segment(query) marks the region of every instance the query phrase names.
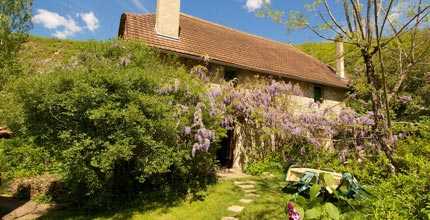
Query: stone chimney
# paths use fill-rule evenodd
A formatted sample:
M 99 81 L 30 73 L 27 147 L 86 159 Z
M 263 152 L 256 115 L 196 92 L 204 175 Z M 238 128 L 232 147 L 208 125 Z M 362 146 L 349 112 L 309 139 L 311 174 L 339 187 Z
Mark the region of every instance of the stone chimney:
M 157 34 L 169 38 L 175 39 L 179 39 L 179 32 L 180 10 L 180 0 L 157 0 L 156 17 L 156 25 L 155 29 Z
M 336 38 L 336 74 L 341 78 L 345 78 L 345 71 L 344 52 L 344 44 L 343 37 L 340 36 Z

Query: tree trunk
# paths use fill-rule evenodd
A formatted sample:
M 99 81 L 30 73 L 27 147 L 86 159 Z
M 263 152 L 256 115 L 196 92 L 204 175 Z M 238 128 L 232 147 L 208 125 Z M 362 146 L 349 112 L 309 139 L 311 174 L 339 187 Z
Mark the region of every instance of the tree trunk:
M 389 129 L 386 116 L 384 118 L 384 107 L 382 85 L 381 81 L 376 74 L 375 67 L 373 62 L 372 57 L 367 50 L 363 49 L 361 52 L 364 59 L 366 75 L 368 83 L 372 89 L 371 99 L 372 105 L 372 110 L 374 114 L 374 124 L 372 128 L 378 145 L 384 152 L 392 164 L 394 163 L 393 156 L 393 150 L 391 146 L 392 138 Z

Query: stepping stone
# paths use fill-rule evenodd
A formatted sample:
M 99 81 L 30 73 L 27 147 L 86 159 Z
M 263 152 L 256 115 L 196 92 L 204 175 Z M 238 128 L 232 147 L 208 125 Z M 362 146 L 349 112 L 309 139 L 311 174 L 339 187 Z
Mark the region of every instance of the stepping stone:
M 240 213 L 244 208 L 245 207 L 234 205 L 229 207 L 228 206 L 228 210 L 236 213 Z
M 260 197 L 261 196 L 254 193 L 248 193 L 250 194 L 246 194 L 245 197 L 252 197 L 252 198 L 256 197 Z
M 240 188 L 245 190 L 250 189 L 255 189 L 255 185 L 239 185 Z
M 250 199 L 240 199 L 240 202 L 246 204 L 252 203 L 254 200 Z
M 234 181 L 234 184 L 239 186 L 240 185 L 254 185 L 257 183 L 254 181 Z
M 232 217 L 224 217 L 220 220 L 240 220 L 238 218 Z
M 256 190 L 254 189 L 245 189 L 244 192 L 247 193 L 256 193 Z

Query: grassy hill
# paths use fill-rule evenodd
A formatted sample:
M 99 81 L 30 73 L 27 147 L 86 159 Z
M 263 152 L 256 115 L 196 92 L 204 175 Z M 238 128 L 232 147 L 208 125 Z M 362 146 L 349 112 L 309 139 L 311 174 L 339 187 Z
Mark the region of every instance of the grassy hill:
M 19 60 L 25 69 L 25 72 L 29 72 L 31 70 L 37 73 L 48 70 L 48 71 L 60 66 L 73 57 L 79 54 L 80 51 L 86 48 L 91 47 L 96 47 L 97 43 L 96 41 L 82 41 L 64 40 L 32 36 L 24 45 L 19 55 Z
M 84 41 L 64 40 L 34 36 L 33 36 L 25 43 L 23 48 L 20 53 L 19 59 L 25 68 L 26 72 L 33 71 L 37 73 L 48 70 L 48 71 L 60 66 L 75 56 L 79 54 L 79 52 L 87 48 L 97 48 L 98 41 Z M 336 52 L 335 44 L 330 42 L 323 42 L 321 43 L 305 43 L 300 45 L 296 45 L 296 47 L 308 54 L 317 58 L 325 63 L 334 67 L 336 66 L 336 61 L 335 50 Z M 347 64 L 348 62 L 348 58 L 351 58 L 351 55 L 347 55 Z

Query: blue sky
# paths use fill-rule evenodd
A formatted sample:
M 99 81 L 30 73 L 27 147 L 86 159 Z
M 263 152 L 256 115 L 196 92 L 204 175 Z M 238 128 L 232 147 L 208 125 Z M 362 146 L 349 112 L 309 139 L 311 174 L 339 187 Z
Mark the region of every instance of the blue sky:
M 155 12 L 155 8 L 156 0 L 34 0 L 33 13 L 33 19 L 34 27 L 31 33 L 35 35 L 81 40 L 88 39 L 101 40 L 115 38 L 117 34 L 120 17 L 123 12 L 147 13 L 151 13 Z M 271 20 L 258 17 L 251 11 L 259 6 L 261 2 L 269 0 L 182 0 L 181 11 L 185 13 L 246 32 L 280 41 L 292 43 L 300 43 L 310 41 L 321 41 L 321 39 L 312 33 L 307 31 L 297 31 L 289 34 L 282 25 L 276 24 Z M 309 2 L 309 0 L 271 0 L 273 7 L 287 11 L 290 10 L 302 10 L 305 2 Z

